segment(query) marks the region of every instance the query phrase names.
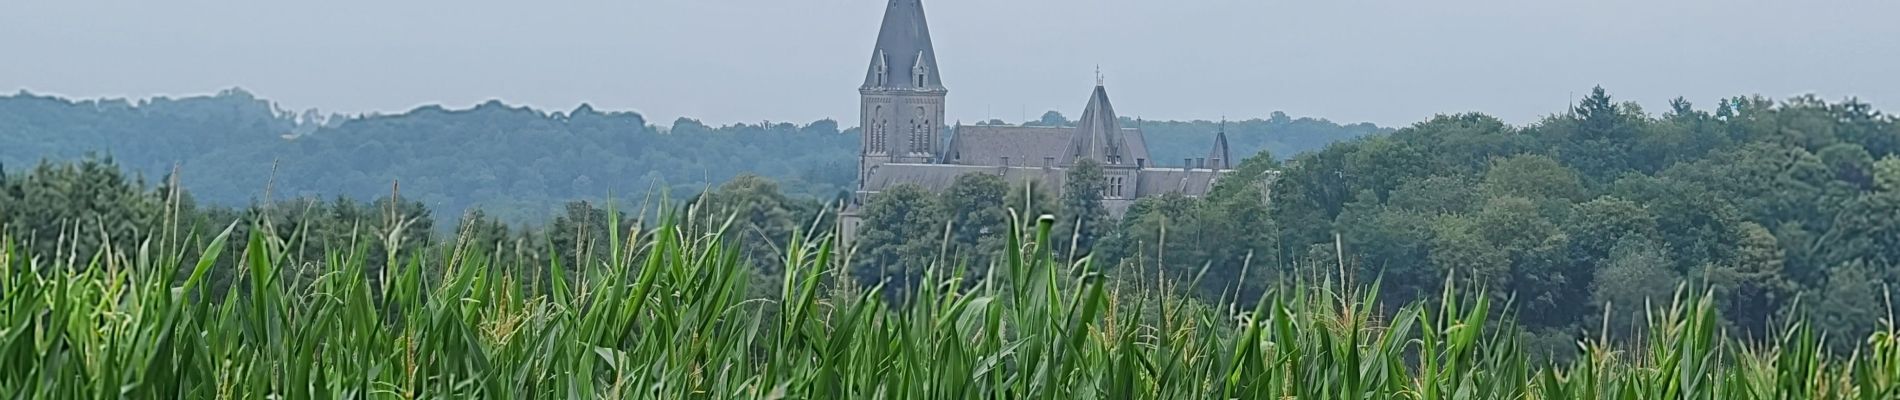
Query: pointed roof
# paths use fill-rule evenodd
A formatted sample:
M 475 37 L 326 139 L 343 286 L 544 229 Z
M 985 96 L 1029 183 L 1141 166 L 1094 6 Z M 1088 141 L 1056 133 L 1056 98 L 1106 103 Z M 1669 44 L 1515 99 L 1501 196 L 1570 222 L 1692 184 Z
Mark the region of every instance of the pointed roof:
M 1207 158 L 1209 162 L 1208 168 L 1223 170 L 1232 169 L 1232 166 L 1238 163 L 1231 156 L 1227 137 L 1224 128 L 1226 122 L 1223 120 L 1220 128 L 1215 136 L 1213 148 Z
M 1076 128 L 1071 135 L 1069 152 L 1064 157 L 1064 164 L 1073 164 L 1082 159 L 1092 159 L 1105 164 L 1115 164 L 1124 162 L 1128 155 L 1119 118 L 1114 111 L 1105 89 L 1098 81 L 1086 107 L 1076 124 Z
M 921 0 L 890 0 L 875 45 L 862 89 L 891 89 L 946 91 L 942 84 Z M 915 75 L 920 72 L 925 76 L 922 87 L 916 84 Z M 883 79 L 879 79 L 879 71 L 884 72 Z

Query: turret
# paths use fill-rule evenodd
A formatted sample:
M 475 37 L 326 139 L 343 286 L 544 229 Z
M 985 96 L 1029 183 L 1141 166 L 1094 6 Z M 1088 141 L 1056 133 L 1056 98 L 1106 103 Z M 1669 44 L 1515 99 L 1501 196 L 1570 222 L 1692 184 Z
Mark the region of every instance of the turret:
M 1226 120 L 1223 118 L 1215 135 L 1213 147 L 1206 159 L 1208 163 L 1207 167 L 1216 170 L 1229 170 L 1239 163 L 1232 159 L 1225 130 Z
M 1115 113 L 1099 75 L 1096 84 L 1086 107 L 1076 125 L 1070 140 L 1070 145 L 1063 161 L 1065 165 L 1071 165 L 1083 159 L 1091 159 L 1106 165 L 1116 165 L 1133 161 L 1129 154 L 1118 117 Z

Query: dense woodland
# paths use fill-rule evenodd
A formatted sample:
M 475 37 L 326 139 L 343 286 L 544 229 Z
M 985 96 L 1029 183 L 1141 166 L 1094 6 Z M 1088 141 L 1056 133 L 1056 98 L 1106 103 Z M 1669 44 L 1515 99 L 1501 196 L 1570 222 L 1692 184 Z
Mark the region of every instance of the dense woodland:
M 853 188 L 859 133 L 828 119 L 804 124 L 766 122 L 711 126 L 685 117 L 668 123 L 649 121 L 638 113 L 601 111 L 585 105 L 569 111 L 544 111 L 489 102 L 462 111 L 430 106 L 395 115 L 340 116 L 285 111 L 242 90 L 231 89 L 212 96 L 137 100 L 72 100 L 23 93 L 0 97 L 0 166 L 19 172 L 45 160 L 75 160 L 91 155 L 107 157 L 136 175 L 156 180 L 178 168 L 184 186 L 203 203 L 233 207 L 288 198 L 340 196 L 361 201 L 390 196 L 399 181 L 401 196 L 452 216 L 475 208 L 513 224 L 538 224 L 564 212 L 559 205 L 572 200 L 622 199 L 630 208 L 662 193 L 678 201 L 750 172 L 778 181 L 789 195 L 830 201 Z M 1286 155 L 1316 149 L 1328 143 L 1386 130 L 1369 124 L 1346 125 L 1273 113 L 1271 117 L 1227 124 L 1233 150 L 1241 155 L 1264 150 Z M 1157 160 L 1204 156 L 1220 123 L 1208 121 L 1142 121 Z M 1053 111 L 1043 121 L 1067 122 Z
M 1260 150 L 1205 198 L 1143 199 L 1120 221 L 1109 220 L 1101 204 L 1099 170 L 1076 167 L 1065 188 L 1013 187 L 992 176 L 967 175 L 942 194 L 901 186 L 869 199 L 851 273 L 864 283 L 882 283 L 898 301 L 933 267 L 960 266 L 979 277 L 1002 251 L 1010 213 L 1057 215 L 1059 258 L 1091 255 L 1119 279 L 1199 283 L 1191 289 L 1211 304 L 1248 303 L 1274 284 L 1305 281 L 1376 285 L 1390 304 L 1434 301 L 1447 281 L 1484 291 L 1527 330 L 1526 346 L 1559 357 L 1573 353 L 1581 332 L 1638 335 L 1646 302 L 1669 297 L 1680 283 L 1712 291 L 1723 329 L 1740 338 L 1769 338 L 1788 317 L 1803 316 L 1836 337 L 1863 337 L 1890 313 L 1888 284 L 1900 277 L 1900 121 L 1855 100 L 1730 98 L 1701 109 L 1680 98 L 1656 114 L 1597 89 L 1571 109 L 1521 127 L 1480 114 L 1443 115 L 1397 130 L 1339 142 L 1283 160 Z M 636 115 L 578 112 L 564 116 L 489 105 L 466 111 L 418 110 L 402 116 L 357 118 L 288 141 L 274 136 L 255 142 L 327 155 L 281 163 L 277 185 L 284 198 L 235 208 L 206 201 L 197 186 L 175 193 L 167 182 L 142 182 L 112 163 L 97 160 L 8 170 L 0 187 L 0 219 L 42 255 L 73 247 L 85 252 L 113 239 L 128 247 L 142 233 L 160 232 L 166 199 L 178 196 L 187 226 L 220 227 L 243 218 L 272 221 L 279 237 L 306 236 L 315 247 L 370 246 L 379 255 L 391 244 L 416 250 L 453 246 L 504 248 L 527 265 L 577 264 L 608 235 L 608 213 L 599 202 L 570 202 L 542 224 L 511 224 L 478 210 L 449 214 L 428 194 L 432 187 L 511 185 L 523 178 L 468 179 L 464 169 L 443 169 L 446 180 L 405 179 L 393 202 L 383 174 L 332 201 L 290 181 L 349 174 L 315 172 L 314 165 L 387 171 L 456 166 L 482 171 L 546 170 L 542 181 L 567 168 L 594 176 L 648 176 L 645 164 L 606 166 L 593 159 L 645 148 L 611 138 L 613 131 L 717 147 L 703 137 L 807 136 L 828 138 L 848 154 L 856 141 L 830 123 L 705 128 L 682 121 L 671 129 L 641 128 Z M 760 160 L 734 156 L 729 179 L 701 194 L 665 206 L 733 217 L 730 236 L 767 281 L 794 234 L 830 230 L 829 197 L 810 188 L 840 179 L 827 172 L 756 176 L 738 171 L 829 171 L 823 161 Z M 506 162 L 477 157 L 486 141 L 506 141 L 515 129 L 564 136 L 585 132 L 600 145 Z M 586 198 L 588 188 L 613 186 L 602 179 L 494 193 L 523 199 Z M 91 103 L 17 97 L 11 100 L 79 113 L 144 115 L 142 106 L 116 111 Z M 116 161 L 138 172 L 160 167 L 157 156 L 137 158 L 115 150 Z M 358 243 L 351 234 L 398 232 L 409 234 L 399 242 Z M 708 154 L 773 154 L 784 149 L 764 145 Z M 135 129 L 142 115 L 121 127 L 88 129 L 95 136 Z M 86 232 L 107 232 L 61 244 L 59 231 Z M 0 121 L 33 120 L 43 114 L 9 112 Z M 1228 133 L 1279 126 L 1270 119 L 1254 128 L 1230 125 Z M 349 164 L 328 154 L 374 154 Z M 515 151 L 556 147 L 526 140 Z M 657 150 L 685 163 L 691 153 Z M 8 129 L 0 137 L 13 144 L 20 130 Z M 350 137 L 382 139 L 347 147 Z M 428 230 L 458 229 L 463 235 L 428 234 Z M 487 140 L 449 141 L 478 133 Z M 801 167 L 760 167 L 769 161 Z M 724 220 L 702 218 L 708 229 Z M 185 182 L 210 177 L 185 173 Z M 1034 123 L 1062 123 L 1052 115 Z
M 1647 302 L 1668 297 L 1683 284 L 1714 291 L 1730 334 L 1762 339 L 1791 317 L 1801 316 L 1842 337 L 1860 337 L 1891 313 L 1888 282 L 1900 280 L 1900 127 L 1893 118 L 1855 100 L 1833 103 L 1806 96 L 1779 102 L 1757 97 L 1721 98 L 1711 111 L 1677 98 L 1660 115 L 1617 101 L 1599 87 L 1574 108 L 1520 128 L 1481 114 L 1442 115 L 1393 132 L 1334 144 L 1280 163 L 1266 154 L 1255 155 L 1206 198 L 1144 198 L 1120 221 L 1108 221 L 1085 185 L 1058 190 L 1056 208 L 1081 246 L 1137 275 L 1157 270 L 1183 281 L 1201 282 L 1200 292 L 1208 299 L 1252 298 L 1279 281 L 1376 283 L 1394 305 L 1435 298 L 1449 278 L 1513 305 L 1534 350 L 1566 354 L 1583 332 L 1641 333 Z M 912 189 L 892 190 L 867 205 L 866 263 L 914 272 L 926 268 L 941 247 L 933 234 L 949 226 L 949 249 L 980 258 L 996 250 L 975 232 L 995 231 L 1003 219 L 992 205 L 1009 193 L 990 177 L 967 176 L 939 198 Z M 1092 181 L 1071 177 L 1071 186 Z

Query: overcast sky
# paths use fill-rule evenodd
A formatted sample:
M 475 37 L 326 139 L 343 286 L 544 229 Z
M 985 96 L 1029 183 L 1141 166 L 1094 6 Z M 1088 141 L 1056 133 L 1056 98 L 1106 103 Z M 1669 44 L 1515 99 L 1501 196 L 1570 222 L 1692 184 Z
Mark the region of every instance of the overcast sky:
M 1900 112 L 1900 1 L 1610 0 L 1357 1 L 1169 0 L 924 0 L 954 119 L 972 123 L 989 117 L 1018 121 L 1052 108 L 1074 116 L 1083 107 L 1099 63 L 1120 113 L 1154 119 L 1258 118 L 1276 110 L 1337 121 L 1405 125 L 1441 113 L 1481 111 L 1520 125 L 1560 110 L 1595 84 L 1659 113 L 1669 97 L 1684 96 L 1705 108 L 1726 95 L 1759 94 L 1780 98 L 1809 92 L 1833 100 L 1854 96 Z M 399 112 L 429 103 L 461 109 L 489 99 L 565 111 L 585 102 L 604 109 L 639 111 L 660 124 L 685 115 L 716 124 L 765 120 L 803 122 L 830 117 L 855 126 L 857 97 L 885 0 L 390 1 L 386 0 L 266 1 L 198 1 L 5 0 L 0 6 L 0 88 L 85 98 L 204 94 L 239 86 L 290 109 L 318 108 L 328 112 Z

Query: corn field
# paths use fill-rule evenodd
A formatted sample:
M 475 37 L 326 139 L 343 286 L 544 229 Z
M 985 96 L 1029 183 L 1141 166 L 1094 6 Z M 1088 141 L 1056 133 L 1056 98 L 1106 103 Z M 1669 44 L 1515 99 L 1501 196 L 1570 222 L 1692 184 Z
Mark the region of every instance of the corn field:
M 319 260 L 292 259 L 294 242 L 256 233 L 234 238 L 229 228 L 187 250 L 171 231 L 136 249 L 110 248 L 95 255 L 25 254 L 9 239 L 0 244 L 0 393 L 9 398 L 281 398 L 978 399 L 1900 399 L 1900 343 L 1890 326 L 1867 338 L 1832 338 L 1794 321 L 1769 340 L 1742 341 L 1722 336 L 1707 294 L 1657 300 L 1641 344 L 1612 344 L 1600 337 L 1580 340 L 1583 357 L 1554 366 L 1525 354 L 1499 305 L 1448 288 L 1438 301 L 1390 309 L 1378 307 L 1377 291 L 1291 285 L 1247 304 L 1211 306 L 1112 276 L 1086 259 L 1067 263 L 1051 253 L 1051 217 L 1015 225 L 1002 260 L 986 268 L 940 268 L 903 301 L 843 279 L 846 256 L 827 235 L 801 235 L 783 250 L 783 265 L 747 266 L 716 225 L 663 217 L 641 228 L 613 227 L 609 243 L 580 265 L 519 265 L 495 250 L 466 245 L 430 254 L 372 254 L 340 248 Z M 219 259 L 237 260 L 237 280 L 214 291 L 205 279 Z M 755 266 L 780 270 L 777 287 L 749 287 Z M 1826 340 L 1859 340 L 1859 351 L 1843 356 L 1824 351 Z M 378 272 L 365 267 L 373 256 L 388 260 Z

